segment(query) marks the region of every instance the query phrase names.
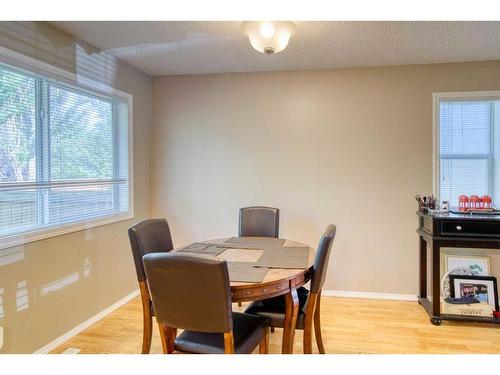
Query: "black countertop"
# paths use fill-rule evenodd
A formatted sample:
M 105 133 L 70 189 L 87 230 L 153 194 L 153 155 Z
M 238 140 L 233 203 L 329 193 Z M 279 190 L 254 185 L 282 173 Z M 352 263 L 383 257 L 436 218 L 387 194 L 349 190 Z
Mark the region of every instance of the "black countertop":
M 470 220 L 493 221 L 500 221 L 500 212 L 497 214 L 482 214 L 460 213 L 461 214 L 455 213 L 423 213 L 417 212 L 418 215 L 422 217 L 428 217 L 434 220 Z

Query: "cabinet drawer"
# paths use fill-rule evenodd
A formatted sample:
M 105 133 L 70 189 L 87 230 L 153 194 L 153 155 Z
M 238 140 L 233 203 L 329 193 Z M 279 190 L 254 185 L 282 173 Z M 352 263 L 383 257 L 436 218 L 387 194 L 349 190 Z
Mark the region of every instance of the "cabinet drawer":
M 490 221 L 474 221 L 456 220 L 458 221 L 450 220 L 451 221 L 446 220 L 441 223 L 441 235 L 466 236 L 479 236 L 496 237 L 500 237 L 500 222 Z

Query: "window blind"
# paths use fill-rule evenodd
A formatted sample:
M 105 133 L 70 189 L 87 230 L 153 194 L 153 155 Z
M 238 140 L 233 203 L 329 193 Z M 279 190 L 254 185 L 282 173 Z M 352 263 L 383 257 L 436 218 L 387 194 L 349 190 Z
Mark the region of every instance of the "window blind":
M 476 194 L 480 196 L 487 194 L 492 196 L 494 202 L 500 197 L 497 174 L 498 176 L 500 142 L 494 140 L 499 138 L 499 126 L 495 126 L 497 109 L 500 102 L 495 100 L 447 100 L 439 102 L 439 148 L 440 174 L 439 178 L 440 186 L 440 199 L 449 201 L 452 207 L 456 207 L 458 203 L 458 197 L 463 194 L 468 195 Z
M 0 238 L 76 223 L 80 223 L 127 213 L 130 209 L 128 148 L 129 106 L 128 101 L 122 98 L 104 95 L 73 85 L 0 64 Z

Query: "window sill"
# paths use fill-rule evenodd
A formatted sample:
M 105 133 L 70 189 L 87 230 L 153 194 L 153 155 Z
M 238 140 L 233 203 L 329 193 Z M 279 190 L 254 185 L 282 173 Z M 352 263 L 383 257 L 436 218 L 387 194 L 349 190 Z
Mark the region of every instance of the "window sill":
M 0 240 L 0 250 L 38 241 L 76 232 L 127 220 L 134 218 L 133 212 L 128 212 L 126 213 L 116 214 L 94 219 L 88 221 L 71 223 L 66 225 L 42 229 L 9 236 L 1 237 Z

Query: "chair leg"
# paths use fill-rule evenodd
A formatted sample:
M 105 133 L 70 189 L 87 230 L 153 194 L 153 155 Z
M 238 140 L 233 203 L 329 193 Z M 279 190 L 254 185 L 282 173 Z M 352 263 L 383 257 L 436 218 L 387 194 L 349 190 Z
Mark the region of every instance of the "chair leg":
M 177 328 L 168 327 L 168 342 L 167 340 L 168 348 L 168 354 L 173 353 L 175 349 L 175 340 L 177 336 Z
M 224 334 L 224 353 L 227 354 L 234 354 L 234 341 L 233 332 L 227 332 L 225 333 Z
M 176 329 L 172 328 L 160 323 L 158 323 L 163 352 L 165 354 L 169 354 L 173 353 L 174 349 L 174 342 L 176 334 Z
M 268 354 L 269 352 L 269 330 L 270 329 L 266 328 L 264 334 L 264 336 L 262 340 L 259 345 L 259 354 Z
M 150 352 L 152 337 L 152 317 L 150 303 L 149 295 L 146 283 L 143 279 L 143 281 L 139 281 L 140 290 L 143 312 L 143 333 L 142 354 L 149 354 Z
M 285 318 L 283 326 L 282 353 L 283 354 L 293 354 L 293 349 L 294 337 L 299 307 L 299 301 L 297 291 L 295 287 L 291 287 L 289 292 L 285 296 Z
M 144 309 L 143 320 L 143 337 L 142 350 L 142 354 L 149 354 L 150 352 L 151 345 L 152 339 L 152 318 L 151 313 L 149 309 L 148 310 Z
M 321 292 L 320 292 L 317 297 L 316 302 L 316 306 L 314 314 L 314 323 L 315 335 L 318 348 L 320 354 L 325 354 L 325 351 L 322 339 L 321 329 L 320 318 L 320 308 Z
M 313 293 L 310 293 L 308 298 L 306 312 L 305 311 L 304 321 L 303 344 L 303 350 L 304 354 L 312 354 L 312 337 L 313 321 L 313 317 L 315 309 L 317 294 Z

